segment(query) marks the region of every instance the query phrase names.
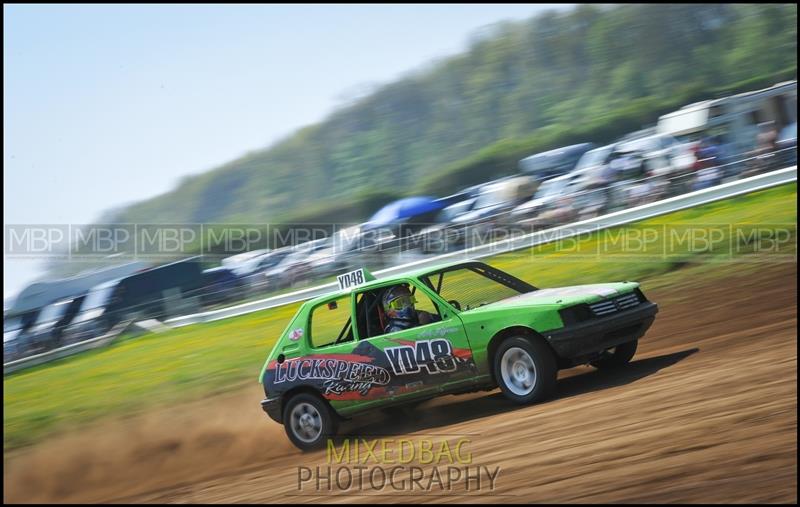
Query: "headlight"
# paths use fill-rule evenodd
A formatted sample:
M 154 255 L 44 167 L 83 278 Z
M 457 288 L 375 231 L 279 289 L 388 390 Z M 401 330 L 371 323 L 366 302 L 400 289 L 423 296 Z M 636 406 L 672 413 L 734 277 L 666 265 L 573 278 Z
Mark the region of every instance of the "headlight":
M 565 326 L 587 321 L 591 319 L 593 315 L 587 304 L 583 303 L 559 310 L 559 313 L 562 321 Z

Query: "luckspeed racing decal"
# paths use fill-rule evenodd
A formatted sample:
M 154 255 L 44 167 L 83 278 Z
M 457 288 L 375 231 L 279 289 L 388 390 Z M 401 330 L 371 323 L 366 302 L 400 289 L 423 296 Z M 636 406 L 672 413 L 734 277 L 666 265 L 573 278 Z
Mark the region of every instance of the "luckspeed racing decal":
M 395 345 L 380 349 L 368 340 L 362 341 L 348 353 L 337 354 L 333 353 L 308 355 L 279 361 L 272 361 L 265 372 L 264 382 L 270 392 L 280 393 L 301 385 L 311 386 L 331 401 L 368 400 L 410 392 L 448 381 L 451 376 L 471 372 L 474 367 L 471 350 L 467 348 L 456 349 L 448 339 L 428 335 L 425 340 L 388 340 Z
M 364 397 L 374 385 L 387 385 L 390 380 L 390 374 L 385 368 L 374 366 L 367 363 L 331 358 L 299 358 L 276 365 L 274 384 L 298 381 L 323 381 L 324 390 L 323 395 L 336 394 L 352 391 L 358 392 Z

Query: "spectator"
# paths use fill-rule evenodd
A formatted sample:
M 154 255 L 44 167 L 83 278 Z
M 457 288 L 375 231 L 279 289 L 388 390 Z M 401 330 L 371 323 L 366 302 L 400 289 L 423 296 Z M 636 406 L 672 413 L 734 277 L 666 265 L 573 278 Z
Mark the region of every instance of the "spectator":
M 716 136 L 709 136 L 702 140 L 697 154 L 698 158 L 695 176 L 692 186 L 692 190 L 697 190 L 713 186 L 721 182 L 722 173 L 719 167 L 719 158 L 720 152 L 718 140 Z
M 775 158 L 774 153 L 777 148 L 778 133 L 776 128 L 774 122 L 765 122 L 758 125 L 758 133 L 756 136 L 756 143 L 755 156 L 747 161 L 747 169 L 743 172 L 742 177 L 746 177 L 763 172 L 769 169 Z
M 599 181 L 604 185 L 608 185 L 616 181 L 618 177 L 621 164 L 621 154 L 617 153 L 612 153 L 607 163 L 602 166 L 599 176 Z
M 778 133 L 776 128 L 774 122 L 766 122 L 759 125 L 759 132 L 756 138 L 757 148 L 758 155 L 774 152 L 777 146 Z

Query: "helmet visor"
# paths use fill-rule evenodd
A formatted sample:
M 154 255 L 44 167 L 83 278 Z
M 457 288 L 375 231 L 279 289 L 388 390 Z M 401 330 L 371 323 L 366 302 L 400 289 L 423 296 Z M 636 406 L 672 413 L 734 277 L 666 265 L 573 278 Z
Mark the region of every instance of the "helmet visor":
M 388 308 L 394 310 L 402 310 L 410 307 L 414 305 L 417 301 L 413 295 L 403 295 L 405 296 L 400 296 L 392 300 L 388 303 Z

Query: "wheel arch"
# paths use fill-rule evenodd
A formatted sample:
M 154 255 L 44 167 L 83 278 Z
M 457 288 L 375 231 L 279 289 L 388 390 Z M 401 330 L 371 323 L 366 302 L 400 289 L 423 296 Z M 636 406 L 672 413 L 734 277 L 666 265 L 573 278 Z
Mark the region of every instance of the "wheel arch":
M 341 419 L 342 417 L 338 412 L 322 394 L 316 389 L 307 385 L 300 385 L 290 389 L 281 395 L 281 408 L 280 417 L 282 420 L 286 405 L 290 399 L 296 395 L 306 393 L 304 394 L 309 394 L 318 398 L 330 408 L 331 412 Z
M 497 380 L 495 376 L 494 365 L 494 357 L 496 352 L 500 345 L 505 339 L 516 336 L 520 336 L 532 341 L 536 340 L 542 342 L 550 349 L 560 366 L 561 361 L 556 352 L 548 341 L 539 333 L 535 330 L 529 327 L 521 325 L 515 325 L 503 329 L 497 332 L 490 340 L 487 347 L 487 361 L 491 378 L 493 383 L 497 385 Z

